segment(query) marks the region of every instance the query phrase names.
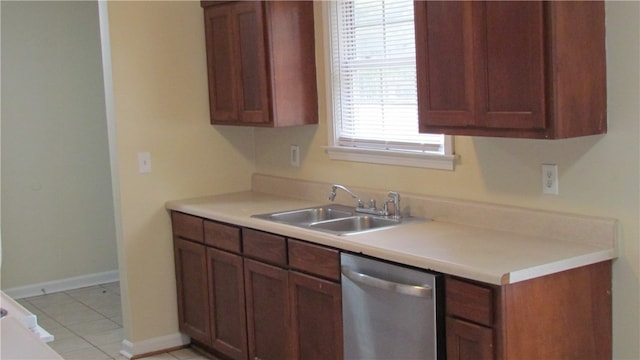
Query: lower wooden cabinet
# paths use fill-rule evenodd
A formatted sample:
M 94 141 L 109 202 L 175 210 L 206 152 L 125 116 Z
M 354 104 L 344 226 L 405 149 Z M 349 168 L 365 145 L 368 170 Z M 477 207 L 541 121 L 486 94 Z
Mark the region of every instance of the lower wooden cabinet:
M 446 322 L 446 346 L 448 359 L 490 360 L 494 358 L 493 338 L 494 334 L 493 329 L 455 318 L 447 317 Z
M 178 304 L 179 329 L 197 343 L 219 356 L 232 359 L 343 359 L 342 309 L 339 250 L 260 231 L 216 222 L 185 214 L 172 212 Z M 445 279 L 446 359 L 606 359 L 612 356 L 611 261 L 605 261 L 541 277 L 500 286 L 449 276 Z
M 288 270 L 249 259 L 244 260 L 248 334 L 249 342 L 249 359 L 289 359 L 289 340 L 290 336 L 288 290 Z
M 342 359 L 342 318 L 339 255 L 337 250 L 251 229 L 246 229 L 202 219 L 194 216 L 174 212 L 174 245 L 180 330 L 207 350 L 229 359 L 325 359 L 329 360 Z
M 289 272 L 291 314 L 292 322 L 292 359 L 343 359 L 343 350 L 341 288 L 339 284 L 326 280 L 293 271 Z
M 174 238 L 174 251 L 176 271 L 178 302 L 178 309 L 179 327 L 180 331 L 202 343 L 207 345 L 211 345 L 211 325 L 209 315 L 209 308 L 206 249 L 203 245 L 179 238 Z
M 498 286 L 448 276 L 445 283 L 446 331 L 447 359 L 516 359 L 520 360 L 555 359 L 610 359 L 612 355 L 611 261 L 605 261 L 524 281 Z
M 245 309 L 245 301 L 243 263 L 242 256 L 212 248 L 207 248 L 208 278 L 207 287 L 209 291 L 209 308 L 211 323 L 212 348 L 233 359 L 247 359 L 247 339 Z

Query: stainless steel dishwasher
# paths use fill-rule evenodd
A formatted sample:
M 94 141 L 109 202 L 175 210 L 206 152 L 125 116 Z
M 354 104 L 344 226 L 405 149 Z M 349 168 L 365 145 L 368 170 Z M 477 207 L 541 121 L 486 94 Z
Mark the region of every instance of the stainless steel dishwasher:
M 345 359 L 371 360 L 376 359 L 394 360 L 405 359 L 445 359 L 444 340 L 443 278 L 441 274 L 420 270 L 352 254 L 341 253 L 344 354 Z

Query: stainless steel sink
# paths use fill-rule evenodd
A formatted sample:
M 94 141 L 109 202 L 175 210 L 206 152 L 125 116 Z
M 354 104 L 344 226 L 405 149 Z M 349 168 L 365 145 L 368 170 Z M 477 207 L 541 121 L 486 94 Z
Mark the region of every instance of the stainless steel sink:
M 307 224 L 316 222 L 353 216 L 353 212 L 350 208 L 338 205 L 329 205 L 317 207 L 293 210 L 275 213 L 256 215 L 254 217 L 262 218 L 268 220 L 292 224 Z
M 380 228 L 399 225 L 402 221 L 394 219 L 366 215 L 356 216 L 314 223 L 313 223 L 308 226 L 312 229 L 333 231 L 342 233 L 347 232 L 360 232 Z
M 278 212 L 254 215 L 252 217 L 304 228 L 340 235 L 345 235 L 354 234 L 397 226 L 409 222 L 424 221 L 424 219 L 409 217 L 400 219 L 393 216 L 386 216 L 368 215 L 356 213 L 354 208 L 336 204 L 330 204 L 321 206 Z

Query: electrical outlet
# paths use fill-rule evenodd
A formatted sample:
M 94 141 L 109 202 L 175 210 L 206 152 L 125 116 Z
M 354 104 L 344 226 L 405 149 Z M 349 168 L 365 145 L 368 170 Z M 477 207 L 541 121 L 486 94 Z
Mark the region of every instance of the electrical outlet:
M 300 165 L 300 161 L 299 146 L 297 145 L 291 145 L 290 150 L 290 165 L 293 167 L 299 167 Z
M 551 194 L 556 195 L 559 193 L 558 174 L 558 168 L 557 164 L 542 164 L 542 188 L 544 194 Z
M 140 152 L 137 154 L 138 162 L 138 167 L 139 173 L 151 173 L 151 157 L 149 152 Z

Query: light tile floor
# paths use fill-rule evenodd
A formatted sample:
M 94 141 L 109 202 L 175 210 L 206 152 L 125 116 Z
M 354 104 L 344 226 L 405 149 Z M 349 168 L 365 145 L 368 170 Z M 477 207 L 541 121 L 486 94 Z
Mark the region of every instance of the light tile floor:
M 37 316 L 39 325 L 54 335 L 54 341 L 48 344 L 66 360 L 81 359 L 86 360 L 127 359 L 119 353 L 123 337 L 121 306 L 119 282 L 105 284 L 22 299 L 17 301 Z M 207 358 L 188 348 L 152 356 L 144 359 L 171 360 L 194 360 Z

